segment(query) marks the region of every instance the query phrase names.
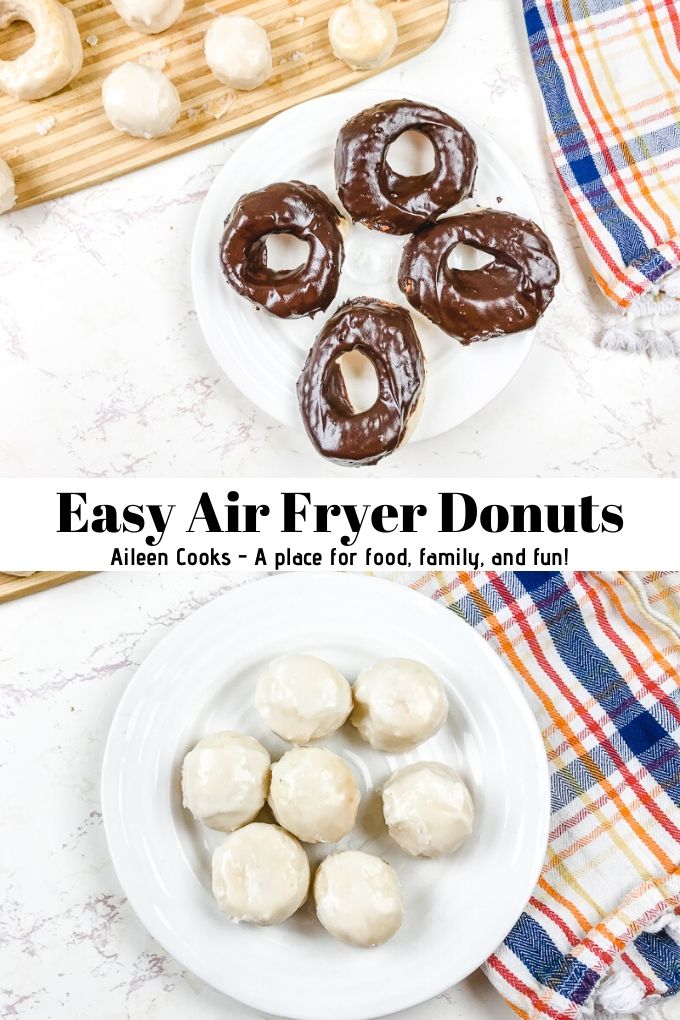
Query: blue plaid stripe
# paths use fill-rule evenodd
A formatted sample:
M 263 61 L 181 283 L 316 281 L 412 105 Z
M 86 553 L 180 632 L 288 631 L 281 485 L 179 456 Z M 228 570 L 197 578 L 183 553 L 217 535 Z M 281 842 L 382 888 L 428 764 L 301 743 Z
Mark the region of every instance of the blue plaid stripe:
M 571 956 L 565 955 L 558 949 L 542 927 L 530 916 L 523 914 L 506 939 L 505 943 L 538 982 L 577 1004 L 582 1004 L 588 997 L 598 979 L 598 974 Z
M 664 932 L 652 933 L 645 932 L 635 939 L 635 947 L 657 976 L 668 988 L 666 995 L 673 995 L 680 991 L 680 946 Z
M 629 763 L 633 756 L 644 765 L 655 780 L 668 794 L 676 805 L 680 807 L 680 781 L 670 757 L 677 748 L 658 716 L 657 706 L 651 711 L 647 710 L 633 694 L 626 682 L 607 657 L 596 645 L 586 627 L 579 609 L 564 579 L 560 574 L 543 575 L 519 574 L 519 578 L 531 593 L 543 620 L 547 627 L 556 650 L 569 670 L 595 699 L 616 727 L 608 733 L 606 719 L 599 720 L 614 748 L 624 762 Z M 600 764 L 606 776 L 610 774 L 619 766 L 599 744 Z

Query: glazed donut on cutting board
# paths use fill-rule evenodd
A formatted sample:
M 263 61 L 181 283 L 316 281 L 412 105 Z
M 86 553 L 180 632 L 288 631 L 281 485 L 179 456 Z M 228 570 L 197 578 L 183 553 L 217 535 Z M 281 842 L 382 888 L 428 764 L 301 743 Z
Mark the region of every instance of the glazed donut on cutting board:
M 82 44 L 75 19 L 71 11 L 57 0 L 0 0 L 0 30 L 15 21 L 26 21 L 33 30 L 35 38 L 32 46 L 13 60 L 0 60 L 0 90 L 21 100 L 36 100 L 45 98 L 59 91 L 72 81 L 82 68 L 83 56 Z

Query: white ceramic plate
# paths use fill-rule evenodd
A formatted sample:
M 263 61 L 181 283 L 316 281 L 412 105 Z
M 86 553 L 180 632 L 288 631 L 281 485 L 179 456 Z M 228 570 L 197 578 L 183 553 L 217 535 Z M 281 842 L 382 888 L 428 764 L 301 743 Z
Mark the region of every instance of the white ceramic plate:
M 143 924 L 168 952 L 207 983 L 264 1013 L 308 1020 L 368 1020 L 423 1002 L 466 977 L 494 951 L 520 914 L 532 892 L 545 854 L 549 811 L 547 764 L 538 728 L 509 671 L 470 626 L 429 599 L 395 583 L 364 576 L 286 574 L 242 586 L 213 601 L 174 628 L 141 665 L 124 694 L 110 730 L 102 776 L 102 805 L 110 851 L 121 885 Z M 317 922 L 311 901 L 285 924 L 267 928 L 233 924 L 220 913 L 210 893 L 210 854 L 223 837 L 195 823 L 181 805 L 180 770 L 183 756 L 203 734 L 225 728 L 243 730 L 259 738 L 276 758 L 289 747 L 266 730 L 253 708 L 254 681 L 261 667 L 273 656 L 294 650 L 317 654 L 338 666 L 351 679 L 364 666 L 389 655 L 421 659 L 442 676 L 450 698 L 450 718 L 440 733 L 409 755 L 383 755 L 362 742 L 350 724 L 324 743 L 345 756 L 354 768 L 363 795 L 357 827 L 339 846 L 380 854 L 398 870 L 404 895 L 405 920 L 396 937 L 380 949 L 360 950 L 335 941 Z M 474 834 L 456 855 L 438 862 L 408 858 L 386 834 L 376 791 L 393 770 L 414 760 L 438 760 L 456 766 L 470 786 L 477 810 Z M 330 849 L 309 848 L 313 864 Z
M 328 312 L 313 319 L 281 320 L 257 309 L 231 289 L 223 278 L 218 255 L 224 220 L 240 195 L 276 181 L 299 179 L 317 185 L 340 206 L 334 184 L 333 157 L 337 133 L 344 122 L 360 110 L 396 96 L 394 91 L 364 89 L 353 92 L 322 97 L 286 111 L 265 124 L 240 146 L 215 179 L 203 203 L 195 231 L 192 254 L 192 279 L 195 303 L 202 330 L 216 360 L 238 388 L 272 418 L 291 426 L 302 429 L 295 386 L 308 352 L 325 319 L 346 299 L 364 295 L 407 305 L 395 281 L 405 239 L 354 226 L 346 231 L 346 259 L 338 295 Z M 412 438 L 416 441 L 437 436 L 465 421 L 484 407 L 510 382 L 527 356 L 534 338 L 534 330 L 464 348 L 412 309 L 414 321 L 427 357 L 429 371 L 423 411 Z M 439 100 L 425 99 L 456 116 L 473 133 L 479 152 L 478 180 L 474 198 L 458 207 L 461 212 L 479 206 L 501 207 L 541 224 L 540 210 L 527 181 L 511 160 L 484 130 Z M 429 142 L 404 136 L 393 161 L 396 169 L 408 174 L 426 171 Z M 349 393 L 367 407 L 375 390 L 374 375 L 364 362 L 361 371 L 355 362 Z M 271 266 L 295 265 L 302 259 L 291 255 L 296 242 L 275 238 L 268 243 Z M 456 264 L 473 268 L 481 264 L 478 253 L 460 251 Z

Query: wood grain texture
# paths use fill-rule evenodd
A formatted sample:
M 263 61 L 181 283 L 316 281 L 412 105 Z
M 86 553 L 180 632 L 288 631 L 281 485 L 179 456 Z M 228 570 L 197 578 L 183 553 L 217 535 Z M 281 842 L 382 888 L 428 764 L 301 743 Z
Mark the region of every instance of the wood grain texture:
M 89 572 L 38 572 L 26 577 L 18 577 L 0 572 L 0 603 L 6 602 L 72 581 L 82 577 L 89 576 Z
M 187 0 L 184 14 L 170 30 L 157 36 L 145 36 L 128 29 L 108 0 L 69 0 L 68 4 L 77 19 L 85 56 L 83 70 L 71 85 L 53 97 L 30 103 L 0 95 L 0 154 L 10 165 L 17 181 L 17 207 L 26 206 L 96 184 L 262 122 L 292 105 L 346 87 L 376 72 L 354 72 L 332 56 L 327 35 L 327 18 L 341 0 Z M 101 105 L 101 85 L 108 72 L 126 60 L 141 58 L 163 68 L 178 88 L 182 101 L 182 114 L 171 134 L 159 140 L 134 139 L 112 129 Z M 270 81 L 252 92 L 233 92 L 216 80 L 204 62 L 203 35 L 215 15 L 239 12 L 254 17 L 266 28 L 272 44 L 274 73 Z M 399 24 L 399 45 L 388 67 L 398 63 L 427 48 L 438 38 L 448 18 L 449 0 L 385 0 Z M 5 60 L 18 55 L 30 41 L 30 31 L 25 24 L 14 24 L 0 33 L 0 53 Z

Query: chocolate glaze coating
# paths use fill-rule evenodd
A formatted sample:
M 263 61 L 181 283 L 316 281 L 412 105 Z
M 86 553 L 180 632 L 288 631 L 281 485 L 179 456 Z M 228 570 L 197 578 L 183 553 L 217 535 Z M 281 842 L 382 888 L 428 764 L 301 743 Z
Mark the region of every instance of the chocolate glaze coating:
M 411 305 L 450 335 L 457 338 L 465 345 L 533 327 L 551 302 L 560 276 L 556 255 L 549 239 L 536 224 L 511 213 L 494 210 L 481 210 L 444 220 L 423 230 L 410 239 L 405 246 L 399 270 L 399 286 Z M 457 244 L 465 244 L 493 256 L 494 261 L 480 269 L 467 271 L 449 267 L 448 258 Z
M 394 450 L 403 442 L 413 415 L 418 406 L 425 380 L 425 359 L 411 316 L 405 308 L 370 298 L 356 298 L 342 305 L 326 323 L 310 351 L 297 385 L 299 405 L 307 433 L 320 454 L 336 462 L 348 465 L 367 465 L 376 463 Z M 349 398 L 338 359 L 344 354 L 357 349 L 373 362 L 378 380 L 379 393 L 374 405 L 364 412 L 355 413 Z
M 353 117 L 342 127 L 336 144 L 335 161 L 336 183 L 340 200 L 354 221 L 358 221 L 373 229 L 396 234 L 410 233 L 427 223 L 434 222 L 440 215 L 472 194 L 477 170 L 477 152 L 474 140 L 460 123 L 434 107 L 407 100 L 396 100 L 382 103 Z M 426 174 L 410 177 L 403 176 L 392 170 L 387 161 L 388 147 L 407 130 L 417 131 L 431 139 L 435 154 L 435 167 Z
M 338 225 L 342 218 L 340 212 L 320 190 L 311 185 L 293 181 L 288 183 L 276 183 L 243 196 L 238 200 L 227 219 L 220 247 L 220 259 L 225 278 L 237 292 L 255 304 L 282 318 L 310 316 L 329 307 L 337 292 L 344 255 L 344 244 Z M 267 267 L 266 237 L 277 233 L 290 234 L 308 243 L 309 251 L 306 262 L 291 270 L 272 270 Z

